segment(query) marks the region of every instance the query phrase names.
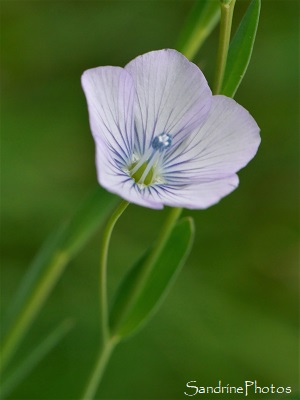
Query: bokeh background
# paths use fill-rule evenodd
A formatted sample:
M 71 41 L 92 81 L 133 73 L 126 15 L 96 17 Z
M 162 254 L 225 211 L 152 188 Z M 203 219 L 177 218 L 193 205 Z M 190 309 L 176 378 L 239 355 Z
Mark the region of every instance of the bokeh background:
M 257 380 L 260 385 L 292 386 L 294 395 L 299 384 L 298 345 L 298 281 L 296 269 L 299 262 L 299 122 L 297 115 L 299 104 L 299 5 L 297 1 L 281 1 L 263 0 L 260 24 L 252 60 L 245 78 L 236 96 L 237 101 L 249 110 L 261 127 L 262 143 L 256 158 L 239 174 L 241 182 L 238 190 L 207 211 L 184 211 L 195 218 L 197 231 L 195 245 L 186 265 L 165 302 L 154 318 L 139 334 L 119 346 L 110 362 L 97 397 L 102 399 L 129 400 L 161 400 L 184 399 L 185 383 L 195 379 L 200 386 L 217 385 L 218 380 L 237 386 L 248 380 Z M 75 211 L 97 184 L 94 163 L 94 144 L 90 133 L 85 99 L 80 84 L 80 76 L 85 69 L 102 65 L 123 66 L 135 56 L 154 49 L 174 48 L 181 28 L 194 2 L 185 0 L 167 1 L 5 1 L 1 0 L 1 70 L 2 219 L 1 312 L 5 312 L 26 272 L 30 262 L 45 238 Z M 99 350 L 98 290 L 97 286 L 100 230 L 68 267 L 18 352 L 15 362 L 30 351 L 45 335 L 68 316 L 75 321 L 74 329 L 11 395 L 9 399 L 78 399 Z M 110 255 L 109 290 L 113 291 L 128 268 L 155 237 L 166 211 L 153 211 L 132 205 L 123 216 L 114 233 Z M 218 36 L 216 30 L 195 58 L 211 84 L 214 73 Z M 234 29 L 247 6 L 248 1 L 237 1 Z

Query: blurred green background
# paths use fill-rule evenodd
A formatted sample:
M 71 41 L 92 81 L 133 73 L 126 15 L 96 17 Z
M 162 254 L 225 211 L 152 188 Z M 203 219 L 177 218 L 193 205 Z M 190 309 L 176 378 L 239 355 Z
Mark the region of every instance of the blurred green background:
M 299 380 L 298 314 L 299 214 L 299 74 L 299 5 L 297 1 L 263 1 L 260 24 L 251 64 L 236 97 L 237 101 L 249 110 L 261 127 L 262 143 L 257 156 L 240 174 L 240 187 L 219 204 L 205 211 L 184 211 L 195 218 L 197 231 L 195 245 L 186 265 L 164 304 L 152 321 L 135 337 L 120 345 L 110 362 L 98 394 L 101 399 L 132 400 L 160 400 L 183 399 L 186 382 L 195 379 L 200 386 L 217 385 L 218 380 L 236 386 L 254 378 L 262 385 L 291 386 L 295 394 Z M 103 65 L 124 65 L 137 55 L 155 49 L 174 48 L 179 32 L 192 6 L 193 1 L 5 1 L 1 0 L 1 70 L 2 217 L 1 313 L 7 309 L 35 253 L 49 233 L 71 215 L 97 184 L 94 163 L 94 144 L 90 133 L 85 99 L 80 84 L 80 76 L 85 69 Z M 51 330 L 68 316 L 75 320 L 75 328 L 13 393 L 9 399 L 77 399 L 82 391 L 98 351 L 99 331 L 97 278 L 98 278 L 100 231 L 68 267 L 22 345 L 15 360 L 20 359 Z M 123 216 L 114 233 L 109 262 L 109 290 L 113 291 L 130 265 L 155 237 L 166 211 L 154 211 L 131 205 Z M 216 30 L 195 58 L 211 84 L 214 73 L 218 35 Z M 234 29 L 247 6 L 248 1 L 237 1 Z

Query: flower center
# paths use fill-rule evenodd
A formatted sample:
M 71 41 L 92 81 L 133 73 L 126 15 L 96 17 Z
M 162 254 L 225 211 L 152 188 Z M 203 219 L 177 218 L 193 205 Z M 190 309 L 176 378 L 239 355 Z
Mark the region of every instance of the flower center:
M 143 181 L 142 182 L 142 178 L 148 166 L 148 164 L 149 163 L 145 162 L 133 173 L 131 173 L 131 177 L 135 180 L 136 183 L 141 183 L 147 186 L 151 184 L 154 176 L 154 170 L 152 166 L 148 172 L 148 174 L 146 171 L 146 175 L 143 179 Z M 132 170 L 130 171 L 134 171 L 135 167 L 137 166 L 138 162 L 134 162 L 136 163 L 133 163 L 130 169 Z
M 167 149 L 171 146 L 172 142 L 172 136 L 167 133 L 161 133 L 152 140 L 151 146 L 141 158 L 137 161 L 133 161 L 128 170 L 130 175 L 140 187 L 144 187 L 156 183 L 161 183 L 162 179 L 159 175 L 157 170 L 157 166 L 162 156 L 163 151 Z

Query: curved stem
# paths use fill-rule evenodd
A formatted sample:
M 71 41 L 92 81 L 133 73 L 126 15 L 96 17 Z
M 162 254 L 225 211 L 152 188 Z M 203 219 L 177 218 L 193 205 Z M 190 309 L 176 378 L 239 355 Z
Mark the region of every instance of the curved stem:
M 112 231 L 116 222 L 128 205 L 128 202 L 123 201 L 108 221 L 104 234 L 104 239 L 101 254 L 101 300 L 103 344 L 99 356 L 89 380 L 88 384 L 81 400 L 89 400 L 93 399 L 102 378 L 106 366 L 115 347 L 120 339 L 116 336 L 110 336 L 108 321 L 106 285 L 107 256 L 110 239 Z M 162 229 L 158 237 L 152 252 L 150 254 L 146 263 L 146 267 L 138 285 L 137 284 L 136 290 L 132 292 L 131 300 L 134 300 L 139 294 L 148 276 L 151 271 L 151 267 L 159 256 L 165 244 L 168 239 L 173 227 L 182 211 L 182 208 L 172 208 Z
M 102 347 L 98 358 L 89 380 L 82 398 L 84 400 L 88 400 L 93 399 L 103 375 L 105 368 L 113 350 L 119 339 L 116 337 L 110 337 L 108 321 L 107 286 L 107 268 L 108 250 L 113 229 L 119 218 L 128 206 L 129 202 L 123 200 L 108 220 L 104 233 L 101 251 L 100 264 L 100 302 L 102 337 Z
M 225 70 L 230 39 L 231 30 L 233 13 L 236 0 L 221 0 L 220 4 L 221 8 L 221 17 L 220 30 L 219 45 L 217 61 L 216 76 L 215 81 L 214 94 L 220 93 L 222 87 Z
M 107 265 L 108 251 L 111 235 L 114 227 L 117 221 L 122 214 L 128 206 L 130 202 L 122 201 L 117 208 L 113 213 L 108 221 L 104 233 L 103 241 L 101 250 L 100 267 L 100 306 L 102 322 L 102 339 L 104 347 L 109 337 L 108 317 L 107 294 Z

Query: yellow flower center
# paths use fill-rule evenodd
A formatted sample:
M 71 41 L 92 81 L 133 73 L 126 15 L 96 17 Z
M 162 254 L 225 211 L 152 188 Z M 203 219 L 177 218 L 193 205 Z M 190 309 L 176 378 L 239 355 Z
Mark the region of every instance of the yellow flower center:
M 143 179 L 143 181 L 141 181 L 141 180 L 146 169 L 149 163 L 145 162 L 132 174 L 130 172 L 131 177 L 135 180 L 136 183 L 143 184 L 147 186 L 151 185 L 152 182 L 154 177 L 154 170 L 152 166 L 151 168 L 147 174 Z M 137 164 L 137 162 L 136 162 L 132 164 L 129 170 L 133 170 Z

